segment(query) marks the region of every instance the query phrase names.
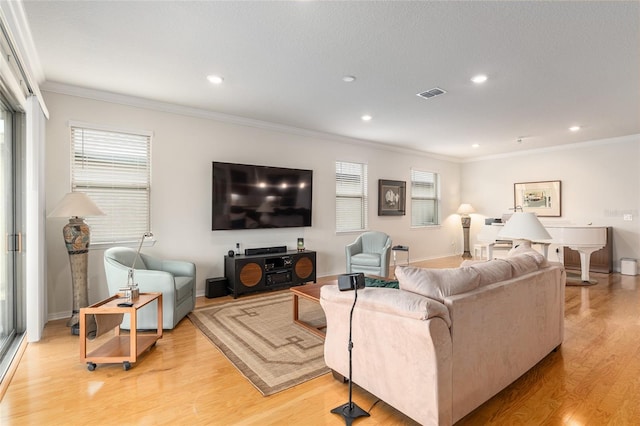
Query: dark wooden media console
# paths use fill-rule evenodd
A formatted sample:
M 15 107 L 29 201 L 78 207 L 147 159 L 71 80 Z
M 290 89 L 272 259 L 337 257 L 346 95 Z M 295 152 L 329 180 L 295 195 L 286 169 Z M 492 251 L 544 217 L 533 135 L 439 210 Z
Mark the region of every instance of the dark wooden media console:
M 253 292 L 286 288 L 306 283 L 311 281 L 316 282 L 316 251 L 289 251 L 282 253 L 274 253 L 254 255 L 247 255 L 225 256 L 224 270 L 230 292 L 235 299 L 239 295 Z

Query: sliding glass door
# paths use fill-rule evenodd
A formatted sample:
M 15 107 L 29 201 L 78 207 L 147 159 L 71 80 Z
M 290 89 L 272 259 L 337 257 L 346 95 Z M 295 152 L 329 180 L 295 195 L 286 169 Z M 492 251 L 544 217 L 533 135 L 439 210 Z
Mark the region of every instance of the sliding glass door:
M 13 138 L 13 115 L 5 103 L 0 98 L 0 199 L 1 203 L 0 214 L 0 227 L 2 238 L 0 249 L 0 363 L 7 353 L 16 335 L 16 325 L 17 321 L 16 314 L 17 305 L 16 288 L 17 266 L 16 257 L 21 244 L 20 237 L 16 231 L 16 223 L 15 216 L 18 211 L 16 201 L 17 194 L 16 187 L 16 145 Z M 4 372 L 0 371 L 0 378 Z

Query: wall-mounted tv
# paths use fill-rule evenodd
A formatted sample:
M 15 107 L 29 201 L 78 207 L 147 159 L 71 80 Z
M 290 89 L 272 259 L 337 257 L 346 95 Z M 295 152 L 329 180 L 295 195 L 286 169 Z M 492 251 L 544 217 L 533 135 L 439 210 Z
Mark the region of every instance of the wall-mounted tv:
M 223 230 L 298 227 L 311 226 L 312 212 L 312 186 L 313 170 L 308 170 L 219 162 L 212 162 L 212 230 Z

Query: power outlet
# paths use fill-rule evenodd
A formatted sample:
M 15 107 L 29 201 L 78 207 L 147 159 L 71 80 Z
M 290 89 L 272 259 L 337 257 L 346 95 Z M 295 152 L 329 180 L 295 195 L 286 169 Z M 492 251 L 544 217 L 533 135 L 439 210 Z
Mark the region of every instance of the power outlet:
M 632 215 L 633 214 L 624 214 L 623 216 L 623 220 L 626 221 L 631 221 L 633 220 Z

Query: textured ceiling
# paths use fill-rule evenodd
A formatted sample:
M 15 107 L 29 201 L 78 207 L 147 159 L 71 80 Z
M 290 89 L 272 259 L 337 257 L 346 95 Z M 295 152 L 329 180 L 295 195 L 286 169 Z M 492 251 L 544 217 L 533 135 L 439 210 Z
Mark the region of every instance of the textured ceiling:
M 640 133 L 640 1 L 505 2 L 303 1 L 282 2 L 86 1 L 24 1 L 24 7 L 47 84 L 58 83 L 122 94 L 284 125 L 377 142 L 463 159 Z M 436 87 L 446 90 L 446 94 L 426 101 L 415 94 Z M 213 86 L 204 77 L 213 73 L 225 76 L 223 85 Z M 480 72 L 490 77 L 484 85 L 475 85 L 469 79 Z M 342 82 L 345 74 L 357 76 L 355 83 Z M 577 134 L 567 131 L 572 124 L 584 127 Z M 374 116 L 369 123 L 359 119 L 364 113 Z

